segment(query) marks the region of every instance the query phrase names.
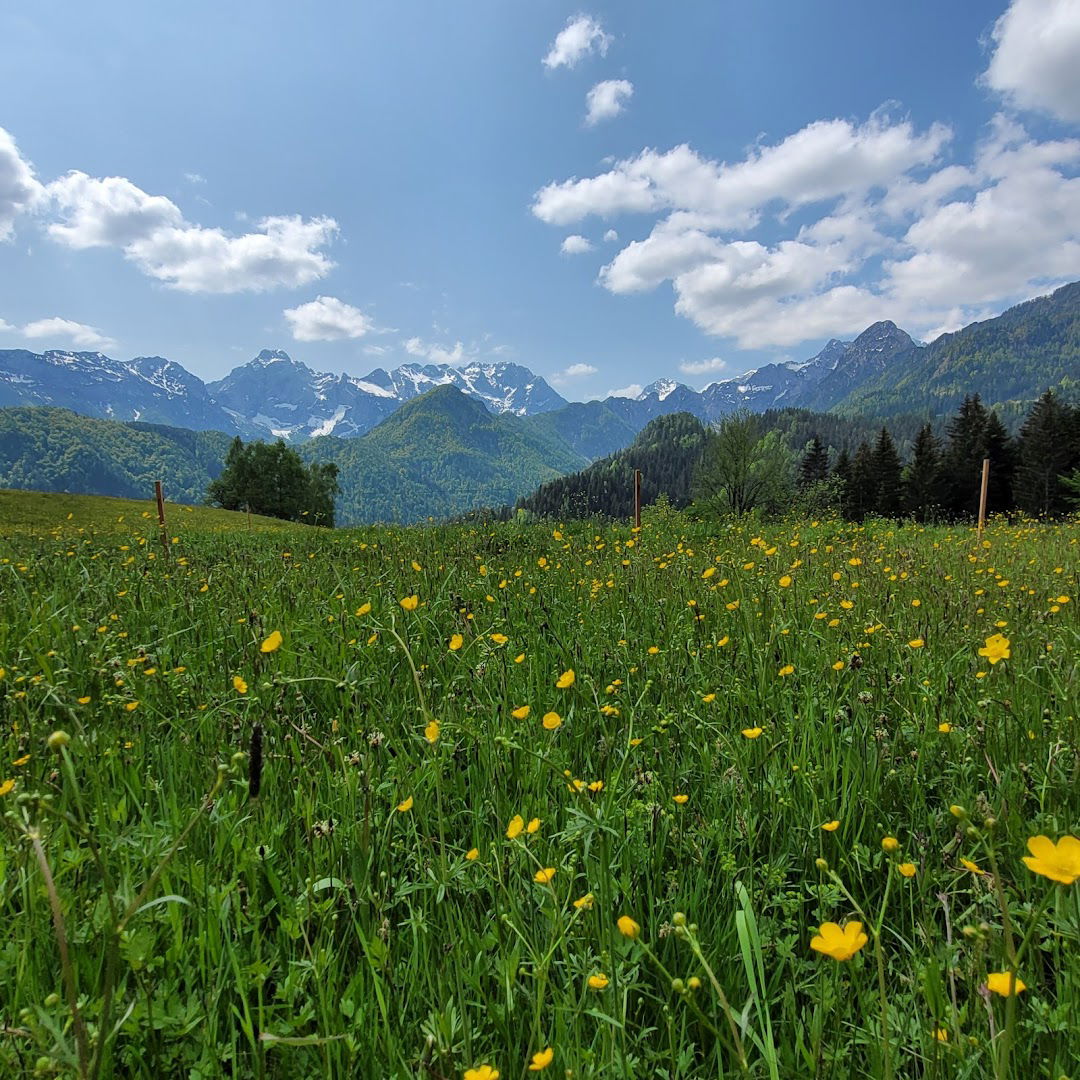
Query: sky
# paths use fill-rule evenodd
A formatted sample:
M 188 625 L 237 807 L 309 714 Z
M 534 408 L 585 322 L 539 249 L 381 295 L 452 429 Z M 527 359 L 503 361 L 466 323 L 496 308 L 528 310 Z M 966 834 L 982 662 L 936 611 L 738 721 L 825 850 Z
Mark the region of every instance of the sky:
M 0 9 L 0 348 L 103 350 L 113 356 L 165 355 L 210 382 L 267 348 L 282 348 L 317 370 L 360 374 L 409 362 L 517 362 L 544 376 L 568 399 L 588 400 L 671 377 L 697 388 L 771 361 L 807 360 L 831 337 L 851 338 L 876 320 L 890 319 L 924 341 L 1080 277 L 1080 0 L 914 0 L 884 5 L 853 0 L 614 0 L 577 5 L 556 0 L 396 0 L 392 3 L 186 0 L 183 5 L 62 0 Z

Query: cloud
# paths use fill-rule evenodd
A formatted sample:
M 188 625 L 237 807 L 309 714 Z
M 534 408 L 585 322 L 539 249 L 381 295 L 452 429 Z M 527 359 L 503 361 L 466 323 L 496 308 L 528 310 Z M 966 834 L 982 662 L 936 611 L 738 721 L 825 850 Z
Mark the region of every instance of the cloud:
M 13 235 L 15 218 L 35 208 L 43 194 L 42 186 L 35 177 L 31 164 L 21 156 L 13 137 L 0 126 L 0 242 L 8 241 Z
M 604 234 L 603 238 L 604 242 L 608 243 L 617 242 L 619 238 L 618 232 L 614 229 L 608 229 Z
M 596 367 L 587 363 L 575 363 L 562 370 L 555 373 L 551 376 L 551 382 L 557 385 L 563 385 L 570 381 L 595 375 L 599 372 Z
M 564 28 L 556 37 L 549 51 L 541 61 L 550 71 L 560 67 L 573 67 L 586 56 L 594 52 L 605 55 L 612 39 L 603 29 L 600 22 L 585 14 L 569 19 Z
M 587 126 L 594 126 L 604 120 L 614 118 L 621 113 L 632 96 L 634 88 L 631 82 L 623 79 L 600 81 L 589 90 L 586 98 L 587 110 L 585 121 Z
M 108 246 L 123 247 L 162 228 L 182 226 L 184 220 L 180 209 L 166 197 L 149 195 L 124 177 L 93 178 L 79 171 L 73 171 L 46 186 L 46 191 L 63 220 L 50 224 L 46 230 L 54 240 L 74 249 Z
M 679 370 L 686 375 L 698 376 L 723 372 L 727 370 L 727 362 L 718 356 L 708 359 L 679 363 Z
M 362 347 L 362 350 L 366 355 L 378 357 L 385 355 L 391 351 L 391 347 L 387 345 L 368 344 Z
M 586 253 L 592 250 L 593 246 L 591 242 L 582 235 L 573 234 L 566 237 L 561 244 L 560 251 L 564 254 L 572 255 Z
M 531 212 L 545 223 L 560 225 L 576 223 L 591 215 L 609 217 L 623 213 L 675 210 L 696 214 L 715 228 L 749 228 L 757 224 L 764 208 L 777 201 L 789 209 L 864 192 L 886 184 L 913 167 L 934 163 L 952 136 L 949 128 L 938 123 L 918 134 L 909 120 L 893 122 L 877 113 L 860 127 L 842 119 L 815 121 L 777 144 L 753 148 L 744 160 L 733 165 L 704 158 L 684 143 L 664 153 L 646 148 L 635 157 L 616 162 L 612 169 L 595 177 L 548 184 L 535 194 Z
M 637 398 L 643 393 L 643 387 L 639 384 L 631 384 L 621 388 L 609 390 L 606 396 L 609 397 Z
M 995 46 L 989 67 L 983 77 L 987 85 L 1001 93 L 1016 107 L 1047 112 L 1065 122 L 1080 122 L 1080 7 L 1075 0 L 1014 0 L 996 23 L 991 34 Z
M 181 291 L 218 293 L 259 292 L 281 287 L 297 288 L 326 276 L 335 264 L 320 250 L 331 242 L 339 228 L 332 218 L 304 219 L 298 216 L 266 217 L 257 223 L 255 231 L 236 236 L 229 235 L 220 229 L 195 226 L 159 229 L 127 245 L 125 253 L 143 272 Z
M 410 355 L 423 358 L 437 364 L 457 365 L 468 358 L 465 347 L 461 341 L 457 341 L 452 348 L 422 341 L 419 337 L 412 337 L 405 342 L 405 349 Z
M 11 333 L 15 331 L 16 327 L 8 323 L 2 318 L 0 318 L 0 333 Z
M 38 320 L 24 325 L 20 332 L 23 337 L 29 339 L 64 339 L 77 347 L 101 351 L 112 348 L 116 345 L 115 341 L 103 334 L 97 328 L 58 317 L 51 317 Z
M 95 178 L 74 170 L 43 188 L 47 210 L 58 218 L 46 226 L 52 240 L 76 250 L 98 247 L 116 247 L 145 274 L 181 291 L 217 293 L 259 292 L 281 287 L 296 288 L 326 276 L 335 265 L 323 251 L 338 233 L 338 223 L 329 217 L 271 216 L 256 222 L 253 230 L 238 235 L 188 222 L 177 205 L 166 197 L 151 195 L 124 177 Z
M 373 323 L 362 311 L 336 298 L 320 295 L 315 300 L 284 311 L 284 315 L 289 324 L 293 338 L 297 341 L 329 341 L 361 338 L 373 329 Z

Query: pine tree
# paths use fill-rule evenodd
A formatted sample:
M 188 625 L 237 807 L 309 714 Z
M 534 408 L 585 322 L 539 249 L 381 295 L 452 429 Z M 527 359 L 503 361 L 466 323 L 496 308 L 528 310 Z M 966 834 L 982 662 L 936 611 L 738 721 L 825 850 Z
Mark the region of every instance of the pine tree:
M 940 440 L 935 436 L 931 425 L 927 423 L 920 429 L 913 447 L 912 458 L 903 475 L 903 508 L 920 522 L 930 520 L 941 505 L 944 492 L 944 479 L 942 473 L 942 448 Z
M 863 441 L 859 445 L 852 459 L 847 502 L 849 515 L 853 520 L 860 521 L 868 514 L 873 512 L 876 504 L 874 480 L 874 456 L 869 444 Z
M 887 517 L 897 517 L 901 510 L 901 489 L 902 465 L 893 440 L 886 427 L 882 427 L 872 453 L 871 469 L 873 493 L 873 511 L 879 515 Z
M 1075 459 L 1074 434 L 1075 420 L 1069 407 L 1063 403 L 1053 391 L 1047 391 L 1032 407 L 1020 431 L 1019 461 L 1016 478 L 1017 504 L 1027 513 L 1037 515 L 1054 515 L 1064 513 L 1069 509 L 1069 490 L 1060 480 L 1079 464 Z
M 945 503 L 948 511 L 957 516 L 974 516 L 978 510 L 981 464 L 985 449 L 984 435 L 987 422 L 987 412 L 978 395 L 966 396 L 956 415 L 947 426 L 948 442 L 944 457 L 943 469 L 946 480 Z
M 829 470 L 828 452 L 821 442 L 819 436 L 815 434 L 807 447 L 800 464 L 799 483 L 799 488 L 806 488 L 814 484 L 824 481 L 828 478 Z
M 1013 483 L 1017 459 L 1015 443 L 995 411 L 990 411 L 983 432 L 983 457 L 989 460 L 988 497 L 987 501 L 988 513 L 1004 513 L 1014 509 Z

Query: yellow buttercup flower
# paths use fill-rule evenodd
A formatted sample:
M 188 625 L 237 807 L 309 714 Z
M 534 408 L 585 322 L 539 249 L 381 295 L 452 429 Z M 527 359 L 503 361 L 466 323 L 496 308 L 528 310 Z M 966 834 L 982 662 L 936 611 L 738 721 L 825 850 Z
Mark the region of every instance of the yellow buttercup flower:
M 986 872 L 982 869 L 974 862 L 968 859 L 962 857 L 960 861 L 964 868 L 977 875 L 986 876 Z
M 536 1053 L 532 1057 L 532 1062 L 528 1067 L 528 1071 L 541 1071 L 550 1065 L 554 1057 L 553 1048 L 549 1046 L 545 1049 Z
M 985 647 L 978 650 L 978 655 L 987 658 L 991 666 L 1003 659 L 1009 659 L 1011 655 L 1009 639 L 999 633 L 986 638 Z
M 792 577 L 788 575 L 782 575 L 779 580 L 779 584 L 781 588 L 785 588 L 789 587 L 792 583 Z
M 617 925 L 620 932 L 625 936 L 631 939 L 635 939 L 640 936 L 641 928 L 639 924 L 627 915 L 622 915 L 617 921 Z
M 915 864 L 908 862 L 898 864 L 897 869 L 900 874 L 906 878 L 910 878 L 914 877 L 917 871 Z
M 591 910 L 593 906 L 595 897 L 593 893 L 589 892 L 574 901 L 573 906 L 577 909 Z
M 283 637 L 280 631 L 274 630 L 262 643 L 260 647 L 262 653 L 270 653 L 275 651 L 282 645 Z
M 887 836 L 882 839 L 881 844 L 883 851 L 889 854 L 895 853 L 899 848 L 899 842 L 895 837 Z
M 1028 988 L 1019 977 L 1007 972 L 990 973 L 987 978 L 987 990 L 1004 997 L 1015 996 Z
M 779 676 L 784 677 L 793 674 L 795 669 L 793 665 L 789 664 L 780 668 L 778 674 Z
M 401 607 L 406 611 L 410 612 L 416 610 L 419 600 L 417 593 L 401 598 L 399 602 Z
M 457 651 L 462 648 L 464 641 L 463 636 L 459 633 L 455 633 L 450 638 L 448 647 L 450 651 Z
M 438 739 L 440 732 L 440 725 L 438 721 L 433 719 L 425 726 L 424 733 L 425 738 L 430 744 L 434 744 Z
M 552 711 L 545 714 L 542 720 L 542 724 L 545 729 L 552 731 L 558 728 L 563 722 L 558 713 Z
M 610 980 L 604 973 L 598 972 L 588 977 L 587 983 L 590 988 L 596 990 L 604 990 L 609 984 Z
M 818 934 L 811 940 L 811 948 L 841 962 L 851 959 L 868 942 L 868 937 L 862 928 L 862 922 L 852 921 L 842 927 L 834 922 L 826 922 L 819 927 Z
M 925 645 L 925 640 L 922 638 L 916 638 L 908 641 L 908 646 L 913 649 L 922 649 Z
M 500 1074 L 498 1070 L 487 1064 L 483 1064 L 466 1070 L 463 1075 L 463 1080 L 499 1080 Z
M 506 644 L 509 639 L 506 635 L 499 633 L 490 634 L 490 640 L 497 645 L 501 646 Z
M 246 694 L 248 690 L 248 684 L 241 676 L 235 675 L 232 679 L 232 685 L 237 692 L 241 694 Z
M 1043 834 L 1028 839 L 1027 846 L 1032 855 L 1023 857 L 1023 861 L 1031 871 L 1065 885 L 1070 885 L 1080 877 L 1080 840 L 1070 835 L 1062 837 L 1056 844 Z
M 828 832 L 835 832 L 839 827 L 840 821 L 835 819 L 821 825 L 821 829 Z
M 741 734 L 748 739 L 756 739 L 763 733 L 763 729 L 760 727 L 754 727 L 742 729 Z
M 573 686 L 576 678 L 575 673 L 573 669 L 568 669 L 560 675 L 556 681 L 556 687 L 560 689 L 565 689 Z
M 396 808 L 397 812 L 402 813 L 408 812 L 413 806 L 414 801 L 412 796 L 408 796 L 405 800 L 398 804 Z
M 529 821 L 526 826 L 526 832 L 531 835 L 536 833 L 541 828 L 541 821 L 539 817 L 535 817 Z
M 15 786 L 15 779 L 5 779 L 0 785 L 0 796 L 6 796 L 14 790 Z
M 550 883 L 556 873 L 556 868 L 552 867 L 537 869 L 533 879 L 536 883 L 545 885 Z
M 507 827 L 506 833 L 507 839 L 513 839 L 520 835 L 524 829 L 525 825 L 524 819 L 519 815 L 515 815 L 510 821 Z
M 465 855 L 465 859 L 469 861 L 475 861 L 479 856 L 479 849 L 474 847 L 469 850 Z
M 689 794 L 676 794 L 673 796 L 673 800 L 676 804 L 683 805 L 687 803 L 689 798 Z
M 530 711 L 530 705 L 524 705 L 517 708 L 513 709 L 511 714 L 515 719 L 522 720 L 526 719 L 529 715 Z
M 14 767 L 21 767 L 26 765 L 31 759 L 31 754 L 26 754 L 12 762 Z

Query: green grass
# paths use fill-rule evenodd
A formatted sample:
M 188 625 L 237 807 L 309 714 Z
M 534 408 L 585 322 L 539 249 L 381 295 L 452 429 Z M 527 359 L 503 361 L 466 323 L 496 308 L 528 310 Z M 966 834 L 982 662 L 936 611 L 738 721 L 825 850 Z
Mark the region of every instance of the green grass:
M 0 539 L 0 779 L 14 782 L 0 800 L 0 1075 L 456 1078 L 483 1064 L 522 1078 L 533 1055 L 552 1047 L 551 1077 L 1063 1077 L 1080 1067 L 1080 884 L 1056 885 L 1023 865 L 1027 838 L 1080 832 L 1078 525 L 991 526 L 981 547 L 970 530 L 824 523 L 697 525 L 676 514 L 648 514 L 643 532 L 586 525 L 267 531 L 186 527 L 165 557 L 141 508 L 96 529 L 61 515 Z M 842 963 L 810 949 L 820 923 L 864 921 L 871 940 Z M 981 989 L 1022 948 L 1017 969 L 1028 989 L 1008 1001 Z M 263 733 L 261 793 L 251 798 L 247 755 L 256 724 Z M 1011 656 L 992 665 L 977 652 L 997 632 L 1008 637 Z M 51 900 L 60 912 L 69 962 L 63 965 Z M 515 814 L 538 827 L 507 839 Z M 619 932 L 620 915 L 640 924 L 636 941 Z M 70 734 L 66 749 L 47 748 L 52 731 Z
M 100 496 L 50 493 L 5 489 L 0 489 L 0 535 L 18 531 L 40 531 L 58 528 L 114 531 L 119 527 L 145 526 L 138 535 L 157 537 L 157 511 L 155 500 L 138 500 Z M 293 523 L 258 515 L 249 515 L 202 506 L 192 506 L 165 502 L 166 524 L 171 536 L 181 532 L 245 529 L 296 529 L 301 527 Z

